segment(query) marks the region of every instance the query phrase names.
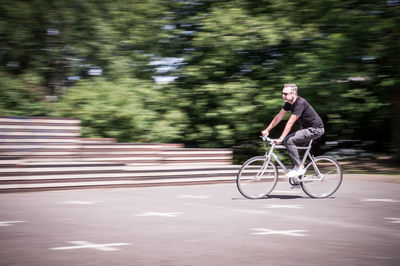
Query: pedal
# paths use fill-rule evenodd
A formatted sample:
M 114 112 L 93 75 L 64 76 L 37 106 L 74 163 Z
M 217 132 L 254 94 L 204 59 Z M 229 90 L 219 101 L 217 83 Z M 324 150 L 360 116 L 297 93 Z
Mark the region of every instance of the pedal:
M 295 186 L 299 184 L 299 183 L 292 178 L 289 178 L 289 181 L 290 185 Z

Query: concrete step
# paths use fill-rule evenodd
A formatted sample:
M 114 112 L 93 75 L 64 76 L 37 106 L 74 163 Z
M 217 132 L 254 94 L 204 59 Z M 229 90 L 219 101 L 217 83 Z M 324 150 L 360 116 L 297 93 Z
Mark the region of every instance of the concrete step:
M 16 159 L 36 161 L 46 161 L 71 157 L 80 158 L 84 160 L 111 161 L 115 162 L 118 161 L 127 163 L 132 162 L 139 164 L 152 164 L 156 163 L 163 164 L 181 164 L 204 163 L 204 162 L 226 164 L 231 163 L 232 157 L 232 150 L 226 149 L 200 149 L 182 148 L 175 144 L 151 144 L 129 143 L 108 143 L 83 145 L 79 142 L 63 143 L 29 143 L 25 142 L 20 144 L 12 143 L 8 143 L 0 145 L 0 166 L 6 160 L 12 157 Z M 55 139 L 50 140 L 55 142 Z
M 81 165 L 77 165 L 71 162 L 63 164 L 61 163 L 50 165 L 25 165 L 19 168 L 14 168 L 14 175 L 10 168 L 2 169 L 0 177 L 0 193 L 5 193 L 27 191 L 49 190 L 78 189 L 119 187 L 152 186 L 177 185 L 186 185 L 205 184 L 227 182 L 235 182 L 237 173 L 241 166 L 237 165 L 161 165 L 148 166 L 148 165 L 137 166 L 133 164 L 128 165 L 96 162 L 95 164 Z M 282 168 L 279 174 L 283 177 Z
M 80 132 L 81 128 L 79 120 L 70 118 L 32 117 L 0 117 L 0 192 L 5 192 L 22 190 L 80 188 L 118 186 L 139 186 L 157 184 L 171 184 L 213 182 L 234 180 L 239 167 L 231 165 L 232 157 L 232 149 L 204 149 L 186 148 L 181 144 L 147 143 L 119 143 L 111 138 L 80 138 Z
M 62 190 L 71 189 L 85 189 L 108 188 L 133 187 L 160 186 L 183 185 L 191 185 L 208 184 L 228 182 L 235 182 L 235 176 L 229 176 L 224 177 L 216 176 L 210 176 L 208 177 L 203 177 L 195 178 L 197 177 L 181 178 L 155 179 L 137 180 L 127 180 L 105 181 L 67 182 L 60 183 L 58 182 L 48 182 L 28 184 L 21 183 L 15 184 L 0 184 L 0 193 L 30 192 L 37 191 Z
M 182 184 L 195 184 L 225 182 L 234 182 L 239 166 L 230 165 L 218 166 L 200 165 L 184 167 L 180 166 L 142 166 L 138 167 L 137 166 L 111 166 L 95 167 L 91 166 L 77 167 L 70 167 L 69 172 L 65 172 L 66 167 L 62 169 L 55 167 L 29 167 L 24 169 L 28 172 L 21 172 L 22 167 L 14 170 L 19 174 L 12 174 L 10 169 L 3 171 L 0 177 L 0 193 L 23 191 L 50 190 L 59 189 L 107 187 L 142 186 Z M 111 170 L 111 167 L 120 167 L 120 169 L 116 168 Z M 56 173 L 50 170 L 58 171 Z M 64 172 L 59 172 L 60 169 Z
M 106 165 L 102 166 L 90 166 L 68 167 L 32 167 L 10 168 L 0 169 L 0 182 L 34 180 L 32 181 L 49 180 L 87 179 L 100 178 L 148 178 L 152 177 L 163 178 L 167 178 L 177 176 L 192 176 L 221 175 L 236 173 L 239 167 L 230 165 L 226 166 L 208 166 L 186 167 L 177 166 L 173 167 L 158 167 L 160 166 L 135 167 L 123 165 L 121 166 Z

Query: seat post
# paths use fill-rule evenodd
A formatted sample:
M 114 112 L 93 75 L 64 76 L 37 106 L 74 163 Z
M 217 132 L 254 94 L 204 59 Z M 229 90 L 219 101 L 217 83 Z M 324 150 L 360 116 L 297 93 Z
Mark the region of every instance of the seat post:
M 311 148 L 313 140 L 312 138 L 309 143 L 308 148 Z
M 300 162 L 304 165 L 307 158 L 310 154 L 310 152 L 312 145 L 313 140 L 314 139 L 310 140 L 309 144 L 305 150 L 305 152 L 303 156 L 302 162 Z

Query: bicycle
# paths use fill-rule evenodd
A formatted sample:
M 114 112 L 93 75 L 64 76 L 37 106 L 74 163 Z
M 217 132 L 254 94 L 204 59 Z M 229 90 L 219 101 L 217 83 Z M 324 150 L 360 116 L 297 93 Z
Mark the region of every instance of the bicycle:
M 276 145 L 273 139 L 266 137 L 261 137 L 267 151 L 264 156 L 258 156 L 248 159 L 241 167 L 238 172 L 236 182 L 239 192 L 245 197 L 251 199 L 259 199 L 266 198 L 274 189 L 277 184 L 279 175 L 277 167 L 272 161 L 273 158 L 282 168 L 287 174 L 289 171 L 285 165 L 277 156 L 274 152 L 274 149 L 287 149 L 282 145 Z M 308 157 L 309 161 L 305 167 L 305 174 L 296 179 L 289 178 L 290 185 L 300 185 L 303 191 L 309 196 L 313 198 L 326 198 L 334 194 L 339 188 L 342 182 L 343 176 L 342 169 L 339 163 L 333 157 L 327 156 L 322 156 L 314 157 L 310 152 L 313 140 L 312 139 L 306 147 L 297 146 L 297 150 L 306 150 L 302 159 L 302 164 L 304 165 Z M 267 150 L 266 141 L 270 144 L 271 148 Z

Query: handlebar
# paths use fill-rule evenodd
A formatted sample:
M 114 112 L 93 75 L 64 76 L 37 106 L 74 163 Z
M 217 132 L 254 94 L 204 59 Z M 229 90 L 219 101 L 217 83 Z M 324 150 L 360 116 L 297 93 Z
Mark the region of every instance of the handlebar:
M 266 136 L 260 136 L 260 137 L 263 141 L 265 146 L 266 146 L 265 142 L 269 142 L 270 145 L 273 145 L 273 147 L 281 149 L 286 149 L 285 145 L 275 145 L 275 139 L 270 138 Z M 297 149 L 304 150 L 310 150 L 313 140 L 310 140 L 308 146 L 296 146 Z
M 274 139 L 270 138 L 267 136 L 260 136 L 263 141 L 267 141 L 272 144 L 274 141 Z

